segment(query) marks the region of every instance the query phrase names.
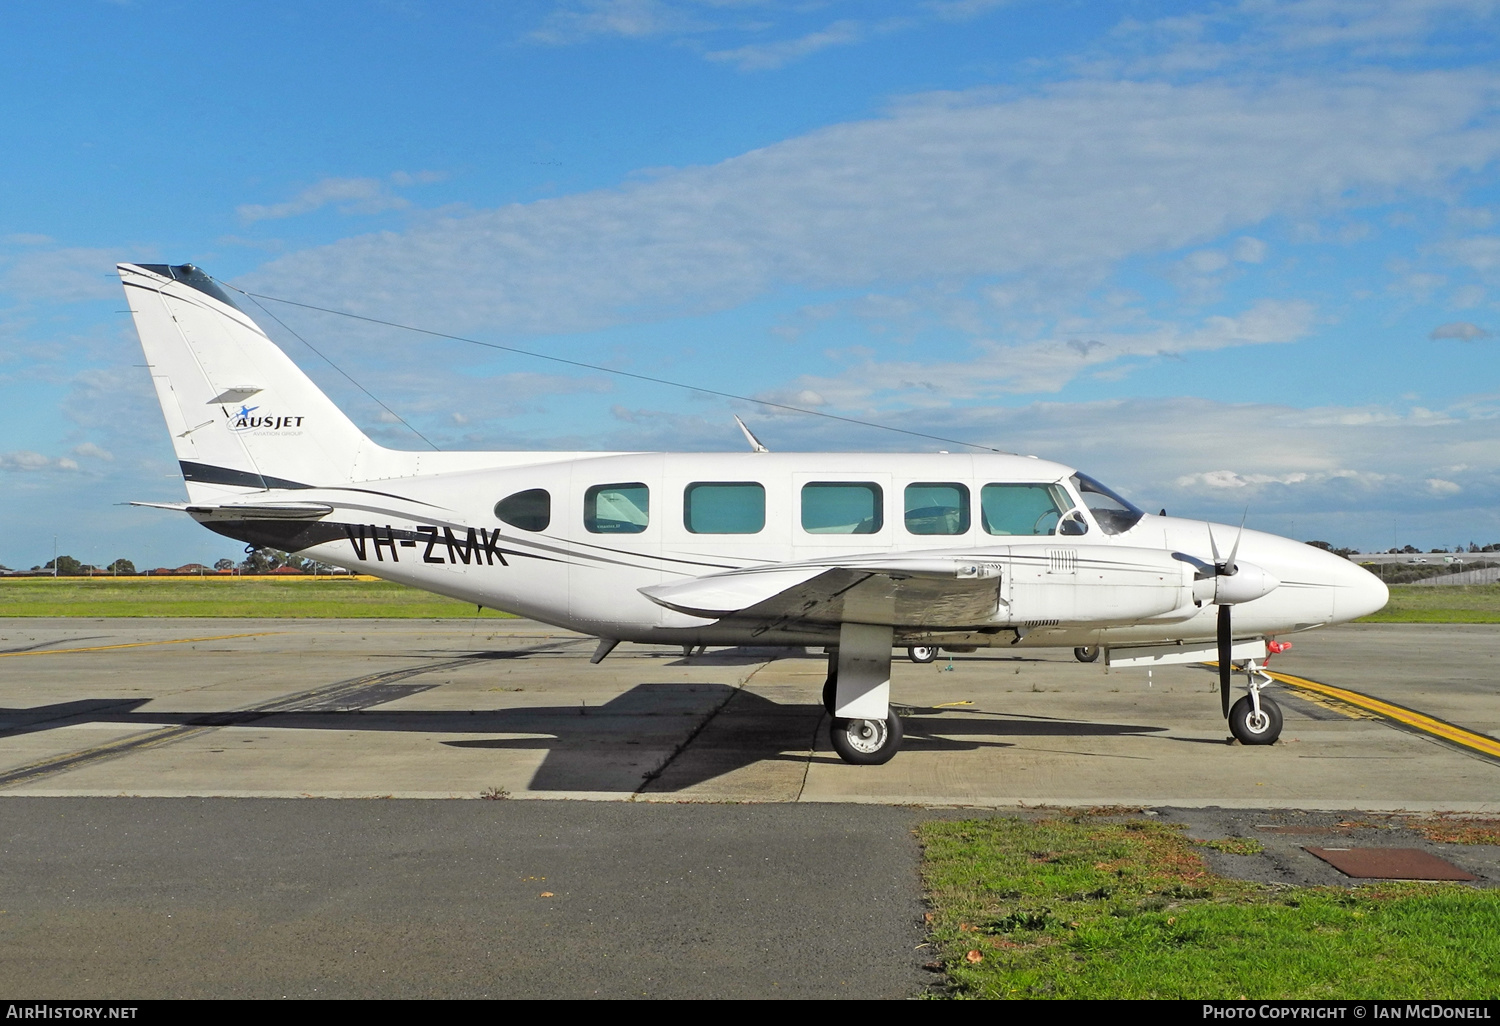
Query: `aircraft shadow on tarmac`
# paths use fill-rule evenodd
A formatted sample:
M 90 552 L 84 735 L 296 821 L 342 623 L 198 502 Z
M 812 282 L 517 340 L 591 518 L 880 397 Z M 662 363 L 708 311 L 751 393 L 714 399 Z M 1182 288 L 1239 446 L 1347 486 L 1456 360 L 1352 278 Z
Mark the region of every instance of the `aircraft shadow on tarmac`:
M 768 761 L 806 762 L 809 750 L 827 742 L 820 704 L 780 704 L 748 691 L 718 683 L 641 683 L 601 706 L 524 706 L 454 711 L 380 709 L 381 705 L 429 690 L 440 685 L 404 683 L 375 685 L 298 708 L 253 708 L 230 711 L 182 713 L 140 709 L 150 700 L 87 699 L 24 709 L 0 708 L 0 738 L 83 723 L 137 724 L 144 731 L 186 727 L 395 732 L 469 735 L 440 743 L 457 749 L 542 750 L 546 754 L 528 786 L 531 791 L 677 791 L 747 766 Z M 909 752 L 967 751 L 1012 746 L 1007 738 L 1123 736 L 1162 732 L 1167 727 L 1008 716 L 969 709 L 901 707 Z M 837 762 L 833 754 L 816 750 L 813 759 Z

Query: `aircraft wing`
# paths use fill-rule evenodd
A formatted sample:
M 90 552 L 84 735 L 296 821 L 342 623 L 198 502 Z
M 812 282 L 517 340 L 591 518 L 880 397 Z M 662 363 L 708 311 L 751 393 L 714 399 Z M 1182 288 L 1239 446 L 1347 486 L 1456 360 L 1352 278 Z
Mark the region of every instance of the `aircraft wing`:
M 776 565 L 704 576 L 640 589 L 648 598 L 670 609 L 700 617 L 831 624 L 853 622 L 909 628 L 962 628 L 994 623 L 1001 602 L 999 565 L 959 559 L 890 557 L 874 560 L 855 558 L 838 565 Z

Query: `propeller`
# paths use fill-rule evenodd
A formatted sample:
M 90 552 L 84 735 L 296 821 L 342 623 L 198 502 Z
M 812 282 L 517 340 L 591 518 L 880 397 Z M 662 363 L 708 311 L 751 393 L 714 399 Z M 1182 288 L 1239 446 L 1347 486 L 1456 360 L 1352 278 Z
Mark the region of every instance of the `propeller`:
M 1217 651 L 1222 713 L 1227 720 L 1230 711 L 1232 635 L 1231 602 L 1219 602 L 1217 616 Z M 1239 570 L 1236 558 L 1248 512 L 1247 510 L 1228 558 L 1221 561 L 1211 527 L 1209 533 L 1216 578 L 1233 577 Z M 1216 597 L 1220 597 L 1217 593 L 1223 591 L 1223 581 L 1216 582 Z

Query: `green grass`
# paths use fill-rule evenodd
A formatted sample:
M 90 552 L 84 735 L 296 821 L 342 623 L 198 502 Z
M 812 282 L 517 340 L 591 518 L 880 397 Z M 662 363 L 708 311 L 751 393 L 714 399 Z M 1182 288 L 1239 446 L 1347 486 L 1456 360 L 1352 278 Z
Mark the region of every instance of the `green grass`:
M 1492 998 L 1500 955 L 1500 893 L 1444 884 L 1385 884 L 1350 889 L 1272 887 L 1215 876 L 1176 827 L 1152 822 L 1108 823 L 1080 816 L 1032 822 L 1013 818 L 923 824 L 920 833 L 925 849 L 924 877 L 931 906 L 931 937 L 953 993 L 960 997 L 1008 998 L 1343 999 Z
M 0 580 L 0 617 L 236 617 L 343 618 L 473 618 L 476 606 L 394 583 L 345 577 L 319 578 L 304 577 L 96 578 L 28 578 Z M 487 609 L 481 615 L 492 618 L 508 615 Z
M 1500 623 L 1500 585 L 1412 586 L 1395 585 L 1390 587 L 1390 600 L 1384 609 L 1356 622 L 1367 623 Z

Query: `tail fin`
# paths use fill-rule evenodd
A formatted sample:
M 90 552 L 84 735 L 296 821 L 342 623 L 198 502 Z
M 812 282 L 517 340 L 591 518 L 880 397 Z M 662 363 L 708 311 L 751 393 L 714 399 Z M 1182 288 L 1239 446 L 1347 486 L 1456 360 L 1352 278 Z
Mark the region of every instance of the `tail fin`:
M 191 500 L 199 501 L 248 490 L 315 487 L 354 481 L 360 464 L 386 451 L 368 439 L 266 335 L 211 278 L 192 265 L 119 264 L 118 268 Z

